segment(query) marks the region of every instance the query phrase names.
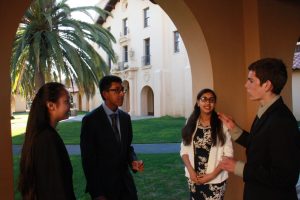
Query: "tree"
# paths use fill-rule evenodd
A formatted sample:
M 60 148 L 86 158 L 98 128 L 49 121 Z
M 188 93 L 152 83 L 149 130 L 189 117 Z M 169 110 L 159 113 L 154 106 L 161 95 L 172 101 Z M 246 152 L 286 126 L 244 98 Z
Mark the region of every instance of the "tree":
M 112 44 L 115 40 L 111 33 L 98 24 L 93 24 L 70 18 L 72 12 L 82 12 L 90 16 L 89 10 L 93 10 L 102 17 L 104 17 L 110 14 L 96 6 L 90 6 L 71 8 L 66 4 L 66 0 L 63 0 L 57 3 L 56 0 L 35 0 L 26 12 L 17 30 L 16 36 L 13 45 L 13 50 L 11 62 L 11 70 L 12 94 L 19 93 L 26 97 L 31 96 L 46 82 L 53 81 L 61 81 L 65 79 L 67 86 L 76 83 L 79 89 L 85 93 L 88 98 L 95 94 L 95 85 L 102 76 L 109 73 L 110 69 L 103 59 L 93 47 L 92 43 L 94 43 L 104 50 L 110 59 L 115 60 Z

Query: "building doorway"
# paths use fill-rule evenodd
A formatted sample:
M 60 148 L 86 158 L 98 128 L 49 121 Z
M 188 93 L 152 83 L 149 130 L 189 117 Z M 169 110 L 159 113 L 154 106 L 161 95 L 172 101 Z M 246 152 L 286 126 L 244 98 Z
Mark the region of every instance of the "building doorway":
M 148 116 L 154 116 L 154 94 L 152 88 L 148 86 L 144 86 L 141 93 L 141 115 Z

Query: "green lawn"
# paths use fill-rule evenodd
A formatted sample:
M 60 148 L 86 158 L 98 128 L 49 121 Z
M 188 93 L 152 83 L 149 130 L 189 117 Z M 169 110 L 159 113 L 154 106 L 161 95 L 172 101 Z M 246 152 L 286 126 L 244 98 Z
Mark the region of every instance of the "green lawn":
M 182 162 L 178 154 L 141 154 L 138 158 L 143 160 L 145 165 L 145 171 L 141 173 L 133 174 L 138 192 L 139 199 L 142 200 L 185 200 L 189 197 L 188 190 L 186 180 L 184 176 L 184 171 Z M 81 164 L 81 160 L 80 156 L 71 156 L 72 163 L 74 172 L 73 177 L 74 189 L 78 200 L 88 200 L 91 198 L 84 193 L 85 183 L 85 178 L 82 169 Z M 14 157 L 14 166 L 15 182 L 17 183 L 19 157 Z M 15 185 L 15 199 L 17 200 L 21 199 L 19 194 L 16 189 L 16 184 Z
M 164 117 L 148 119 L 132 121 L 134 138 L 133 136 L 133 143 L 139 144 L 142 143 L 169 143 L 180 142 L 181 140 L 181 130 L 183 126 L 185 123 L 185 118 L 181 117 L 176 117 L 178 118 L 168 116 L 164 116 Z
M 24 133 L 25 131 L 28 115 L 29 114 L 25 112 L 23 113 L 15 113 L 13 114 L 14 118 L 14 119 L 11 120 L 12 136 L 17 136 Z
M 138 120 L 132 121 L 133 125 L 133 143 L 137 144 L 144 143 L 172 143 L 181 141 L 181 129 L 185 122 L 185 119 L 182 117 L 176 117 L 164 116 L 164 117 L 148 119 Z M 60 122 L 57 128 L 65 143 L 66 144 L 79 144 L 80 138 L 80 134 L 81 122 Z M 13 144 L 22 144 L 24 139 L 24 133 L 26 125 L 27 119 L 27 114 L 21 113 L 14 115 L 16 119 L 11 120 L 12 128 L 12 138 Z

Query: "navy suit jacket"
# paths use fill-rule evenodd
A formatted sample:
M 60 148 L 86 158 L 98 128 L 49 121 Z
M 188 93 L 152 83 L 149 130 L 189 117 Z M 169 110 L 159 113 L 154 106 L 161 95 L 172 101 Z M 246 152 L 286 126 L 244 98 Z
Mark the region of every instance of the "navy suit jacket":
M 252 126 L 250 133 L 244 131 L 240 137 L 235 141 L 246 148 L 247 161 L 244 168 L 243 177 L 245 183 L 244 192 L 244 200 L 297 200 L 297 198 L 295 186 L 299 177 L 300 159 L 300 155 L 299 151 L 300 147 L 300 135 L 296 119 L 288 108 L 283 102 L 282 98 L 278 98 L 265 112 L 260 119 L 256 118 Z
M 126 190 L 134 196 L 136 195 L 136 190 L 132 176 L 129 169 L 133 160 L 136 160 L 136 155 L 132 146 L 131 147 L 132 137 L 132 128 L 131 119 L 129 115 L 119 109 L 119 114 L 121 138 L 121 146 L 117 141 L 114 135 L 112 127 L 102 105 L 101 106 L 89 113 L 83 118 L 82 123 L 80 141 L 82 163 L 87 183 L 86 188 L 86 192 L 90 193 L 91 197 L 94 198 L 102 195 L 111 200 L 116 200 L 125 186 Z

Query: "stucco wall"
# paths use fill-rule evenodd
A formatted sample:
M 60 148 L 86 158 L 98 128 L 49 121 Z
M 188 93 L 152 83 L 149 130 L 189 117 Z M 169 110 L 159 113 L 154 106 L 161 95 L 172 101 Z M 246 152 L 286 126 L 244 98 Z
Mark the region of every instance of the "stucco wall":
M 121 77 L 129 82 L 131 95 L 130 102 L 130 114 L 135 115 L 143 115 L 146 113 L 141 110 L 144 106 L 142 90 L 146 85 L 153 90 L 154 96 L 154 116 L 168 115 L 175 116 L 184 116 L 192 111 L 191 92 L 192 84 L 191 79 L 185 80 L 185 74 L 190 73 L 188 56 L 181 38 L 179 44 L 179 52 L 174 53 L 174 33 L 177 29 L 170 19 L 157 4 L 155 5 L 148 1 L 132 0 L 121 0 L 112 11 L 112 17 L 109 17 L 103 25 L 105 27 L 110 27 L 111 32 L 115 37 L 117 41 L 114 47 L 119 59 L 118 62 L 123 61 L 123 55 L 122 46 L 127 45 L 129 52 L 128 69 L 123 71 L 115 71 L 116 65 L 112 67 L 112 73 Z M 142 58 L 145 54 L 144 39 L 150 38 L 150 46 L 151 64 L 147 66 L 142 66 Z M 128 18 L 128 23 L 129 33 L 124 41 L 122 37 L 123 19 Z M 143 9 L 149 8 L 149 27 L 144 28 L 143 17 Z M 125 8 L 126 1 L 128 6 Z
M 16 95 L 14 99 L 14 107 L 12 111 L 15 112 L 22 112 L 26 111 L 26 102 L 25 98 L 19 95 Z

